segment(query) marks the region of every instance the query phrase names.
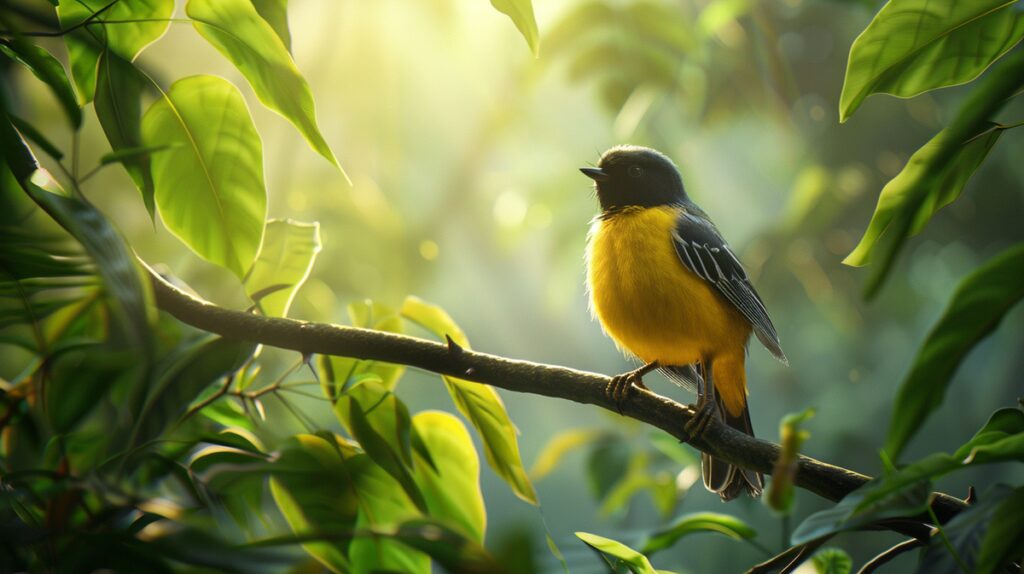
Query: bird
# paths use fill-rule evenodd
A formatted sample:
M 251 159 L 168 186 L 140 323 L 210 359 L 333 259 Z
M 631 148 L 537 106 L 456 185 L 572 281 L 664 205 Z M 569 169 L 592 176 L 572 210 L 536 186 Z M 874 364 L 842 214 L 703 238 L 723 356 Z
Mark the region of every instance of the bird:
M 789 364 L 764 303 L 740 262 L 706 212 L 688 196 L 678 169 L 669 157 L 651 148 L 622 144 L 603 153 L 596 167 L 584 167 L 579 170 L 593 181 L 601 212 L 591 221 L 586 250 L 588 295 L 591 313 L 620 350 L 644 363 L 638 369 L 613 377 L 604 391 L 619 409 L 636 386 L 646 390 L 642 376 L 659 369 L 668 379 L 698 394 L 695 415 L 684 428 L 692 437 L 700 435 L 714 418 L 753 437 L 747 394 L 745 363 L 749 339 L 752 333 L 777 360 Z M 764 484 L 762 475 L 702 453 L 702 473 L 705 486 L 726 502 L 745 492 L 752 497 L 760 496 Z

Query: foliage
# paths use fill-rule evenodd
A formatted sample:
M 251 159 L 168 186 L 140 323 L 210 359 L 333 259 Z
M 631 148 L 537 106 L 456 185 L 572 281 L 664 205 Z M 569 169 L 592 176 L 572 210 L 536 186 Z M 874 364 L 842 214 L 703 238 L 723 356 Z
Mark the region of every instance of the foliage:
M 487 530 L 505 516 L 487 512 L 480 459 L 531 512 L 543 499 L 534 482 L 553 481 L 577 452 L 598 514 L 623 528 L 611 538 L 578 531 L 577 535 L 613 572 L 656 573 L 650 557 L 687 564 L 693 556 L 675 551 L 700 537 L 771 555 L 761 523 L 722 512 L 691 511 L 688 493 L 700 474 L 693 452 L 671 436 L 638 426 L 565 428 L 551 438 L 527 473 L 514 420 L 495 388 L 443 374 L 452 413 L 417 408 L 423 398 L 408 391 L 404 365 L 331 356 L 301 357 L 201 332 L 157 311 L 143 254 L 161 252 L 129 241 L 129 216 L 96 207 L 104 195 L 148 215 L 147 225 L 170 231 L 220 289 L 211 297 L 268 317 L 287 317 L 300 296 L 326 287 L 313 271 L 336 266 L 327 241 L 344 230 L 267 215 L 281 208 L 265 148 L 270 128 L 256 100 L 304 139 L 328 174 L 300 174 L 319 189 L 326 178 L 343 180 L 351 195 L 316 198 L 325 215 L 342 204 L 382 229 L 390 224 L 381 191 L 342 170 L 315 109 L 313 90 L 293 55 L 287 0 L 188 0 L 179 19 L 172 0 L 67 0 L 51 3 L 17 2 L 0 7 L 0 274 L 0 345 L 6 365 L 0 384 L 0 571 L 303 571 L 500 572 L 514 568 Z M 980 497 L 944 523 L 932 512 L 934 482 L 977 466 L 1024 462 L 1024 412 L 1018 407 L 997 409 L 969 442 L 896 466 L 910 441 L 945 399 L 954 375 L 976 347 L 998 329 L 1022 297 L 1021 245 L 998 240 L 1003 251 L 965 278 L 909 365 L 894 402 L 883 461 L 888 470 L 835 505 L 805 517 L 780 550 L 822 573 L 849 573 L 855 561 L 844 549 L 820 547 L 863 531 L 910 523 L 931 529 L 917 564 L 920 572 L 998 572 L 1020 560 L 1024 539 L 1022 485 L 988 485 Z M 934 225 L 940 208 L 957 204 L 1015 124 L 999 122 L 1024 87 L 1024 12 L 1019 1 L 888 0 L 852 45 L 838 108 L 845 123 L 873 93 L 912 99 L 945 87 L 969 83 L 957 112 L 884 186 L 867 230 L 844 263 L 872 266 L 865 293 L 876 295 L 911 237 Z M 691 2 L 581 0 L 558 14 L 542 42 L 532 0 L 491 0 L 496 18 L 510 18 L 541 67 L 564 64 L 570 79 L 595 86 L 617 137 L 657 137 L 664 124 L 711 126 L 737 107 L 750 106 L 786 119 L 802 100 L 783 70 L 767 13 L 793 9 L 733 0 Z M 805 169 L 766 249 L 800 259 L 793 243 L 826 243 L 834 221 L 857 197 L 830 198 L 844 178 L 814 164 Z M 431 335 L 455 354 L 470 349 L 469 338 L 449 311 L 414 296 L 357 300 L 346 305 L 351 326 L 379 331 Z M 796 496 L 808 408 L 780 422 L 781 449 L 766 498 L 786 535 Z M 231 69 L 228 80 L 212 70 L 170 79 L 147 51 L 177 22 Z M 136 194 L 87 186 L 94 173 L 118 163 Z M 78 163 L 94 117 L 103 156 L 82 176 Z M 437 230 L 419 229 L 395 237 L 419 240 L 423 260 L 438 257 Z M 736 79 L 765 71 L 778 89 L 742 90 Z M 453 195 L 439 207 L 476 222 L 478 216 Z M 454 166 L 454 190 L 476 186 L 469 167 Z M 42 114 L 26 103 L 45 90 L 53 102 Z M 805 284 L 830 284 L 819 267 L 799 278 Z M 517 99 L 486 128 L 505 129 Z M 361 142 L 347 142 L 343 157 L 364 158 Z M 551 553 L 569 569 L 566 560 L 543 524 Z M 636 525 L 648 506 L 656 524 Z M 421 125 L 420 111 L 401 122 Z

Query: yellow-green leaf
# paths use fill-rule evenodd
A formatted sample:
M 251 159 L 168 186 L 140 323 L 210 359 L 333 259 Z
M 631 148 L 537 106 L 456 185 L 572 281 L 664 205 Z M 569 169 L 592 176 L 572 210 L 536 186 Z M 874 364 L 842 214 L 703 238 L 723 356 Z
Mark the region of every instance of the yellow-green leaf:
M 156 203 L 166 227 L 203 258 L 222 266 L 243 278 L 255 258 L 263 232 L 266 209 L 266 195 L 263 177 L 262 144 L 243 98 L 237 89 L 227 81 L 213 76 L 191 76 L 175 82 L 166 94 L 149 108 L 142 120 L 143 142 L 149 146 L 170 146 L 151 158 Z
M 866 97 L 874 93 L 886 93 L 901 97 L 911 97 L 933 89 L 964 83 L 975 78 L 1024 38 L 1024 14 L 1013 7 L 1017 0 L 890 0 L 880 11 L 852 45 L 840 102 L 840 121 L 846 121 Z
M 451 414 L 437 411 L 428 411 L 417 414 L 412 420 L 413 428 L 429 451 L 433 464 L 417 456 L 415 478 L 427 502 L 430 516 L 445 521 L 458 528 L 461 533 L 477 543 L 483 543 L 486 526 L 486 513 L 480 485 L 479 460 L 471 438 L 463 423 Z
M 311 272 L 316 256 L 321 249 L 319 223 L 306 223 L 289 220 L 275 220 L 266 222 L 261 248 L 258 256 L 245 281 L 246 292 L 251 297 L 263 291 L 272 290 L 257 302 L 265 315 L 273 317 L 285 317 L 296 294 Z
M 288 0 L 250 0 L 261 17 L 272 27 L 288 50 L 291 51 L 291 37 L 287 15 L 287 8 Z
M 509 17 L 523 36 L 535 57 L 539 55 L 540 39 L 537 25 L 531 0 L 491 0 L 491 4 L 495 9 Z
M 560 433 L 551 438 L 538 455 L 529 473 L 533 480 L 539 480 L 555 469 L 563 457 L 570 452 L 590 443 L 602 436 L 603 432 L 595 429 L 572 429 Z
M 185 11 L 193 19 L 196 30 L 231 62 L 247 79 L 261 102 L 290 121 L 299 131 L 313 149 L 341 170 L 336 158 L 320 132 L 316 119 L 313 98 L 308 84 L 297 68 L 287 48 L 275 31 L 261 16 L 248 0 L 189 0 Z
M 443 378 L 459 412 L 470 422 L 480 435 L 487 460 L 492 469 L 509 484 L 517 496 L 532 504 L 537 504 L 536 492 L 524 469 L 518 444 L 517 431 L 509 418 L 501 398 L 491 386 L 449 376 Z M 408 297 L 402 306 L 401 315 L 407 319 L 422 326 L 442 339 L 448 338 L 462 348 L 469 349 L 468 338 L 443 309 L 414 297 Z
M 657 574 L 646 556 L 630 547 L 617 541 L 597 535 L 584 532 L 576 532 L 575 535 L 588 545 L 605 555 L 621 562 L 634 574 Z
M 368 375 L 377 377 L 387 389 L 393 390 L 404 370 L 404 366 L 376 361 L 362 360 L 347 357 L 325 356 L 321 355 L 318 363 L 321 371 L 321 386 L 325 396 L 333 400 L 341 388 L 353 381 Z M 403 333 L 402 320 L 396 310 L 383 304 L 367 300 L 347 305 L 351 326 L 395 333 Z

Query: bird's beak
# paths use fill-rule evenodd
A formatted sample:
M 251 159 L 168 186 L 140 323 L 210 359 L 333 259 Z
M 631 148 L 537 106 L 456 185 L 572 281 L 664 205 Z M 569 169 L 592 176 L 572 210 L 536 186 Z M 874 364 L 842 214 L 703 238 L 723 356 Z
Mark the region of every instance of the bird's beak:
M 586 167 L 584 168 L 580 168 L 581 172 L 588 177 L 598 182 L 606 181 L 610 176 L 600 168 Z

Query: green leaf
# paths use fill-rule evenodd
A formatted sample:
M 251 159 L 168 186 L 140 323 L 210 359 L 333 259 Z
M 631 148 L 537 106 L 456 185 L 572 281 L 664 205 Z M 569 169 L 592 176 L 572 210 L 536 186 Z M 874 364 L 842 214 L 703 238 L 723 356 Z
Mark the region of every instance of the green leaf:
M 52 90 L 74 129 L 81 127 L 82 119 L 81 109 L 78 103 L 65 70 L 58 60 L 43 48 L 26 40 L 19 34 L 14 34 L 8 43 L 0 43 L 0 52 L 29 69 L 39 80 L 43 82 Z M 7 29 L 11 29 L 10 23 L 4 18 L 0 17 L 0 21 Z
M 587 460 L 587 476 L 591 491 L 596 500 L 602 500 L 606 498 L 611 490 L 625 477 L 630 466 L 631 458 L 631 450 L 628 444 L 620 436 L 610 435 L 601 439 L 588 455 Z
M 984 426 L 966 443 L 953 454 L 935 453 L 887 475 L 884 479 L 868 489 L 866 485 L 860 489 L 866 492 L 865 503 L 870 502 L 922 479 L 938 477 L 969 465 L 994 463 L 1013 460 L 1024 460 L 1024 414 L 1019 409 L 1005 408 L 994 412 Z
M 148 156 L 163 150 L 182 146 L 178 145 L 176 146 L 143 146 L 127 148 L 117 151 L 113 151 L 102 156 L 99 161 L 100 165 L 108 165 L 114 163 L 123 163 L 141 156 Z
M 882 520 L 916 515 L 925 512 L 930 501 L 930 484 L 926 481 L 917 481 L 879 497 L 872 496 L 872 491 L 880 485 L 884 479 L 875 478 L 859 489 L 852 492 L 833 507 L 810 515 L 796 528 L 791 537 L 791 545 L 798 545 L 822 538 L 826 538 L 841 532 L 860 528 Z
M 540 38 L 531 0 L 491 0 L 492 7 L 506 15 L 511 19 L 526 41 L 531 51 L 536 58 L 539 54 Z
M 259 15 L 272 27 L 287 49 L 291 52 L 291 36 L 288 23 L 287 12 L 287 8 L 288 0 L 251 0 L 252 3 Z
M 1019 487 L 1004 497 L 990 515 L 985 533 L 982 539 L 975 567 L 975 574 L 991 574 L 999 571 L 1011 561 L 1019 561 L 1024 555 L 1024 515 L 1021 511 L 1024 506 L 1024 487 Z M 985 497 L 980 502 L 987 502 Z
M 449 376 L 443 378 L 459 412 L 470 422 L 480 435 L 488 463 L 495 472 L 509 484 L 515 494 L 531 504 L 538 504 L 534 488 L 523 467 L 517 439 L 517 431 L 511 421 L 497 392 L 490 386 Z M 448 338 L 461 348 L 469 349 L 468 338 L 443 309 L 414 297 L 408 297 L 400 310 L 403 317 L 426 328 L 440 338 Z
M 296 67 L 284 43 L 248 0 L 189 0 L 185 11 L 193 19 L 196 30 L 239 69 L 248 81 L 261 102 L 287 119 L 297 128 L 313 149 L 344 173 L 327 143 L 321 134 L 317 125 L 312 94 L 306 81 Z
M 352 358 L 320 355 L 318 362 L 322 374 L 321 385 L 325 396 L 333 400 L 341 389 L 355 381 L 367 376 L 377 377 L 386 388 L 393 390 L 404 371 L 405 366 L 375 361 L 365 361 Z M 347 308 L 351 326 L 395 333 L 403 333 L 403 327 L 400 315 L 391 307 L 369 300 L 349 304 Z
M 848 574 L 852 571 L 853 565 L 852 557 L 842 549 L 829 547 L 820 550 L 812 556 L 811 561 L 817 574 Z
M 486 513 L 480 483 L 479 460 L 471 438 L 463 423 L 453 415 L 437 411 L 428 411 L 417 414 L 412 421 L 414 432 L 421 438 L 432 459 L 430 463 L 418 454 L 415 477 L 426 499 L 429 516 L 450 524 L 472 541 L 483 544 L 486 527 Z
M 740 519 L 730 515 L 711 512 L 700 512 L 681 516 L 671 524 L 652 533 L 641 549 L 642 553 L 649 556 L 673 545 L 680 539 L 691 534 L 702 532 L 716 532 L 735 540 L 751 540 L 757 537 L 756 531 Z
M 148 146 L 173 146 L 151 158 L 156 202 L 167 228 L 203 258 L 222 266 L 243 278 L 256 255 L 261 241 L 266 210 L 266 195 L 263 177 L 262 144 L 241 94 L 228 81 L 212 76 L 191 76 L 175 82 L 164 96 L 149 108 L 142 120 L 143 143 Z
M 611 557 L 619 563 L 623 564 L 634 574 L 657 574 L 646 556 L 639 552 L 617 541 L 597 535 L 584 532 L 576 532 L 575 535 L 587 544 L 607 557 Z
M 144 363 L 148 363 L 152 353 L 152 326 L 155 321 L 155 315 L 149 283 L 131 251 L 118 233 L 102 214 L 89 203 L 73 197 L 66 197 L 49 192 L 27 180 L 23 185 L 29 196 L 78 241 L 96 264 L 98 272 L 110 297 L 110 306 L 124 342 L 140 351 L 139 359 Z
M 104 46 L 125 60 L 132 61 L 147 46 L 159 39 L 167 31 L 174 8 L 174 0 L 114 0 L 62 0 L 59 5 L 57 11 L 62 29 L 67 30 L 91 18 L 90 23 L 64 35 L 74 80 L 79 92 L 79 101 L 84 104 L 93 99 L 96 82 L 98 60 Z M 107 25 L 100 23 L 105 20 L 134 21 Z
M 770 507 L 777 512 L 787 516 L 791 512 L 795 495 L 794 483 L 797 469 L 797 463 L 801 446 L 810 436 L 809 432 L 801 429 L 801 425 L 814 416 L 815 412 L 813 408 L 808 408 L 801 412 L 789 414 L 782 419 L 779 430 L 781 451 L 774 467 L 765 502 Z
M 130 449 L 136 447 L 162 434 L 169 425 L 179 419 L 186 411 L 188 407 L 207 386 L 239 369 L 255 352 L 256 347 L 254 343 L 231 340 L 218 337 L 205 337 L 199 341 L 189 344 L 168 358 L 159 370 L 162 375 L 149 391 L 142 407 L 136 418 L 131 435 Z
M 56 160 L 61 160 L 64 156 L 63 152 L 52 142 L 32 125 L 28 122 L 16 116 L 10 115 L 9 117 L 12 124 L 23 137 L 33 142 L 37 145 L 46 153 Z
M 963 565 L 970 572 L 979 572 L 977 565 L 980 557 L 984 539 L 989 539 L 989 533 L 996 515 L 1007 501 L 1011 501 L 1016 492 L 1019 501 L 1024 489 L 1015 491 L 1006 485 L 995 485 L 988 489 L 971 505 L 942 526 L 942 535 L 934 535 L 922 554 L 917 572 L 924 574 L 958 574 L 963 572 Z M 998 556 L 994 563 L 998 564 L 1007 556 Z M 1012 541 L 1012 536 L 1009 541 L 999 541 L 1000 546 Z M 1017 515 L 1022 507 L 1017 506 Z M 996 534 L 1003 534 L 997 530 Z
M 402 450 L 393 448 L 391 442 L 383 436 L 371 425 L 363 408 L 352 396 L 347 395 L 340 398 L 337 404 L 346 404 L 348 428 L 368 456 L 381 468 L 399 483 L 407 496 L 420 511 L 426 512 L 427 506 L 426 501 L 417 484 L 413 478 L 411 470 L 407 462 L 402 459 Z M 408 413 L 405 411 L 405 424 L 408 425 Z M 390 399 L 395 400 L 392 394 Z
M 352 408 L 354 404 L 359 406 L 363 417 L 377 435 L 386 442 L 389 448 L 405 467 L 411 470 L 413 466 L 411 431 L 411 420 L 407 407 L 399 400 L 397 396 L 379 382 L 370 378 L 365 378 L 352 386 L 335 404 L 334 411 L 339 421 L 351 434 L 355 431 L 352 419 L 353 413 Z
M 1015 0 L 890 0 L 880 11 L 852 45 L 840 102 L 840 121 L 845 123 L 866 97 L 874 93 L 886 93 L 906 98 L 934 89 L 964 83 L 974 79 L 1024 37 L 1024 15 L 1014 8 Z
M 534 480 L 539 480 L 546 476 L 556 468 L 564 456 L 571 452 L 595 441 L 602 435 L 603 431 L 592 429 L 573 429 L 561 432 L 551 438 L 538 455 L 529 473 L 530 477 Z
M 1024 297 L 1024 243 L 1004 251 L 962 281 L 942 317 L 935 325 L 919 350 L 911 369 L 898 391 L 885 449 L 891 460 L 897 460 L 904 447 L 928 416 L 942 403 L 946 391 L 960 363 L 975 346 L 997 328 L 1006 314 Z
M 109 50 L 105 50 L 99 58 L 94 105 L 96 114 L 114 153 L 136 150 L 143 146 L 141 131 L 141 100 L 147 80 L 133 65 Z M 155 215 L 154 189 L 149 156 L 145 154 L 135 154 L 120 157 L 120 161 L 140 192 L 151 220 Z
M 49 357 L 50 364 L 46 388 L 47 398 L 45 402 L 47 416 L 54 430 L 59 433 L 71 433 L 83 418 L 102 403 L 102 398 L 121 380 L 130 380 L 139 374 L 133 367 L 137 364 L 133 353 L 102 344 L 90 344 L 73 348 L 63 352 L 55 353 Z
M 261 298 L 258 303 L 264 314 L 273 317 L 285 317 L 296 294 L 311 272 L 316 256 L 321 249 L 319 223 L 306 223 L 289 220 L 273 220 L 267 221 L 259 254 L 245 282 L 246 293 L 250 296 L 273 286 L 285 286 Z
M 1024 52 L 1018 51 L 1009 56 L 972 91 L 949 126 L 913 155 L 903 170 L 884 187 L 868 229 L 855 249 L 842 263 L 860 267 L 880 257 L 864 291 L 869 299 L 878 291 L 902 246 L 910 235 L 921 230 L 936 210 L 956 199 L 967 181 L 995 143 L 1003 128 L 989 121 L 1024 84 Z

